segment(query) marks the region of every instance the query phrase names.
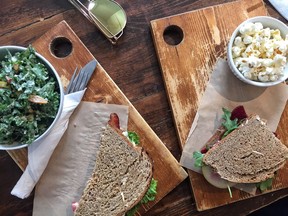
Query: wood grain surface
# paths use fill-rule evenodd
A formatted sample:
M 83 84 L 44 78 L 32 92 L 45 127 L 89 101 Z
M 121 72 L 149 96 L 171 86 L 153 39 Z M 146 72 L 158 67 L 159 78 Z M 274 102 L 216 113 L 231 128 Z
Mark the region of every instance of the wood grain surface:
M 151 25 L 154 41 L 162 71 L 163 76 L 168 96 L 173 112 L 173 116 L 175 123 L 181 146 L 183 147 L 188 136 L 192 123 L 197 111 L 199 103 L 217 59 L 222 58 L 226 58 L 226 48 L 231 35 L 237 26 L 248 18 L 255 16 L 264 16 L 268 15 L 263 0 L 241 0 L 233 2 L 197 10 L 151 21 Z M 206 210 L 252 197 L 251 195 L 237 190 L 233 190 L 233 198 L 230 198 L 229 193 L 225 190 L 218 189 L 209 184 L 202 175 L 192 171 L 188 171 L 198 211 Z M 270 192 L 288 187 L 288 166 L 286 166 L 278 172 L 272 188 Z M 183 38 L 180 43 L 175 45 L 170 43 L 165 37 L 168 28 L 174 38 L 179 26 L 178 32 L 183 30 Z M 286 115 L 288 111 L 285 108 L 279 128 L 279 132 L 283 142 L 288 144 L 287 135 L 287 127 L 282 122 L 287 121 Z
M 113 80 L 153 130 L 176 159 L 180 160 L 181 152 L 180 143 L 178 139 L 171 109 L 157 56 L 153 42 L 149 21 L 161 18 L 229 2 L 233 0 L 184 0 L 180 1 L 160 0 L 136 0 L 132 1 L 118 0 L 127 13 L 128 21 L 123 36 L 115 47 L 79 12 L 66 0 L 57 1 L 53 0 L 40 1 L 36 0 L 0 0 L 0 45 L 16 45 L 27 46 L 35 41 L 60 22 L 65 20 Z M 254 211 L 253 216 L 272 213 L 277 216 L 286 215 L 288 205 L 283 205 L 288 199 L 283 197 L 288 195 L 287 189 L 277 191 L 257 197 L 201 212 L 197 211 L 195 202 L 188 177 L 183 182 L 148 211 L 145 215 L 154 216 L 176 216 L 181 215 L 204 216 L 228 216 L 247 215 Z M 0 151 L 0 215 L 11 216 L 31 216 L 33 207 L 33 192 L 29 198 L 22 200 L 10 195 L 12 189 L 23 172 L 5 151 Z M 278 19 L 285 21 L 271 6 L 269 2 L 265 0 L 269 14 Z M 257 215 L 257 211 L 261 207 L 261 212 Z

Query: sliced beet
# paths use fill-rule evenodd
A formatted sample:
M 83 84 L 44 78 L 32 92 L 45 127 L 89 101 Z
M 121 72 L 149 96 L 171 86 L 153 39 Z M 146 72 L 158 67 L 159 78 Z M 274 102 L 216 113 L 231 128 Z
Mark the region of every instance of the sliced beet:
M 248 117 L 244 108 L 241 104 L 240 106 L 235 107 L 232 111 L 231 114 L 230 120 L 231 118 L 231 120 L 238 119 L 238 121 L 240 121 Z

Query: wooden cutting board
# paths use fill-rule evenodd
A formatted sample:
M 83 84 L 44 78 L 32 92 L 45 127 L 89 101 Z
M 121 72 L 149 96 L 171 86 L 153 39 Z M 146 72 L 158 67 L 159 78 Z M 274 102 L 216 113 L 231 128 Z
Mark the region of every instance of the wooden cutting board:
M 140 142 L 153 161 L 154 165 L 153 177 L 158 181 L 158 186 L 156 200 L 144 206 L 139 210 L 139 214 L 144 213 L 171 191 L 187 177 L 187 174 L 170 152 L 161 141 L 118 87 L 103 68 L 98 63 L 96 70 L 92 76 L 90 82 L 83 99 L 85 101 L 90 101 L 114 104 L 128 105 L 129 109 L 129 117 L 128 128 L 132 131 L 137 131 L 141 139 Z M 82 67 L 91 60 L 95 58 L 94 57 L 64 20 L 33 43 L 33 47 L 53 65 L 60 76 L 62 82 L 65 88 L 66 87 L 76 67 Z M 8 152 L 16 162 L 23 171 L 27 164 L 27 149 L 23 149 Z M 67 57 L 56 57 L 55 55 L 60 56 L 67 55 L 67 53 L 61 53 L 59 49 L 62 45 L 72 44 L 72 51 Z
M 267 15 L 267 11 L 262 0 L 242 0 L 206 8 L 164 18 L 151 21 L 151 26 L 155 47 L 161 67 L 166 89 L 172 110 L 175 123 L 181 146 L 183 147 L 187 138 L 199 104 L 200 100 L 217 59 L 226 57 L 226 46 L 231 34 L 238 25 L 249 17 Z M 197 206 L 198 211 L 209 209 L 251 197 L 247 193 L 234 190 L 232 200 L 227 191 L 216 188 L 212 186 L 199 174 L 192 171 L 188 171 L 192 188 Z M 288 187 L 288 165 L 279 173 L 271 191 L 283 188 Z M 288 126 L 284 123 L 288 121 L 288 112 L 287 105 L 279 124 L 278 131 L 284 143 L 288 143 L 287 132 Z

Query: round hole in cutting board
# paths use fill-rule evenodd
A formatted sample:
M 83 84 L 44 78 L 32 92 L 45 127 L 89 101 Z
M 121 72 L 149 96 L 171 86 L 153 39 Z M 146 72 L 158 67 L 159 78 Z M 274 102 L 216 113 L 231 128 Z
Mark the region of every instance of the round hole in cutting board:
M 175 25 L 170 25 L 172 26 L 169 26 L 165 29 L 163 34 L 164 40 L 167 44 L 172 45 L 176 45 L 180 44 L 183 39 L 184 36 L 183 31 L 180 27 Z
M 50 46 L 50 51 L 51 49 L 52 54 L 59 58 L 63 58 L 68 56 L 72 51 L 73 48 L 72 43 L 70 40 L 64 37 L 58 37 L 53 40 Z

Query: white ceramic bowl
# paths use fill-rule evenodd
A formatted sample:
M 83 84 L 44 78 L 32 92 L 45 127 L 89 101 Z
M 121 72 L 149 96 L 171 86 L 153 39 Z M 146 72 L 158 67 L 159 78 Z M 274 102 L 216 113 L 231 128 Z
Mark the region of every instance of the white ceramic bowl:
M 287 35 L 288 33 L 288 27 L 282 22 L 274 18 L 267 16 L 258 16 L 246 20 L 237 27 L 233 33 L 229 41 L 227 49 L 227 58 L 228 64 L 230 68 L 234 75 L 242 81 L 249 84 L 256 86 L 263 87 L 267 87 L 276 85 L 285 81 L 288 77 L 288 61 L 286 64 L 284 71 L 284 76 L 282 76 L 279 80 L 275 81 L 265 82 L 258 81 L 254 81 L 244 77 L 244 76 L 236 67 L 233 60 L 232 53 L 232 47 L 235 39 L 239 34 L 239 29 L 245 24 L 249 22 L 250 23 L 261 22 L 264 28 L 266 27 L 270 27 L 270 29 L 279 29 L 281 33 L 282 38 L 285 39 L 285 35 Z
M 56 123 L 60 116 L 62 112 L 63 107 L 64 95 L 63 89 L 60 78 L 58 74 L 55 69 L 48 60 L 43 57 L 43 56 L 36 52 L 36 55 L 40 60 L 47 68 L 51 76 L 53 76 L 57 84 L 57 90 L 59 91 L 60 97 L 59 105 L 57 113 L 55 118 L 51 124 L 43 134 L 37 138 L 34 142 L 39 141 L 49 134 L 51 130 Z M 26 50 L 26 48 L 25 47 L 15 46 L 0 46 L 0 61 L 5 58 L 3 57 L 8 54 L 8 50 L 13 56 L 14 53 L 19 52 Z M 0 144 L 0 150 L 13 150 L 22 148 L 27 146 L 29 144 L 23 143 L 15 143 L 11 144 Z M 30 144 L 31 145 L 34 143 Z

